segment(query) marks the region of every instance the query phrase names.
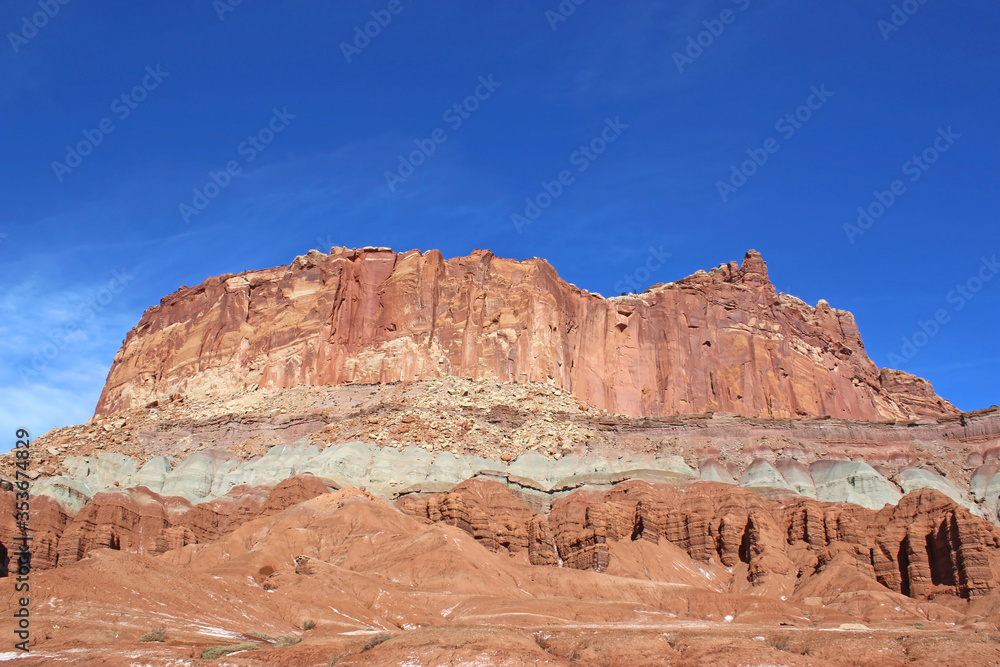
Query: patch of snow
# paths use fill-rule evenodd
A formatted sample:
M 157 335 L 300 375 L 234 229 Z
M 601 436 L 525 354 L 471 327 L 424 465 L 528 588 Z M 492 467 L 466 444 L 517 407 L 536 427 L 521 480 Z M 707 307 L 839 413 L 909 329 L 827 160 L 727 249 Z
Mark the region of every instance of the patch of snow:
M 197 624 L 193 624 L 199 633 L 211 636 L 233 639 L 241 639 L 244 637 L 242 634 L 216 627 L 210 626 L 205 626 Z

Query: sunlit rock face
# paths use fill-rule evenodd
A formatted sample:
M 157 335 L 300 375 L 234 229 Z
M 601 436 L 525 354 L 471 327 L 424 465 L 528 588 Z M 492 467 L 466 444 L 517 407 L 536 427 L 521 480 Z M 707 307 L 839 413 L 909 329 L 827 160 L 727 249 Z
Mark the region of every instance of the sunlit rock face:
M 314 250 L 285 267 L 213 277 L 196 287 L 183 287 L 147 311 L 117 353 L 96 413 L 106 415 L 180 395 L 193 399 L 223 397 L 258 388 L 279 389 L 293 386 L 423 380 L 449 376 L 552 384 L 598 408 L 637 417 L 714 411 L 757 417 L 829 416 L 868 420 L 931 418 L 957 413 L 954 407 L 936 395 L 926 380 L 877 367 L 867 356 L 853 317 L 822 302 L 815 308 L 774 289 L 760 254 L 750 250 L 741 265 L 731 262 L 673 283 L 654 286 L 641 294 L 606 299 L 567 283 L 541 258 L 522 261 L 499 258 L 486 250 L 447 260 L 437 251 L 396 253 L 386 248 L 332 249 L 329 255 Z

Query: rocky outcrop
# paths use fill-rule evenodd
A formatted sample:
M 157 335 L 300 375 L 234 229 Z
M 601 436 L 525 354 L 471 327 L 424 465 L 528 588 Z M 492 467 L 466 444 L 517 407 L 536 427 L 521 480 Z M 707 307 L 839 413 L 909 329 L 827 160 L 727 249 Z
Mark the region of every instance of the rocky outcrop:
M 577 492 L 555 501 L 548 518 L 529 511 L 511 492 L 494 482 L 477 480 L 460 485 L 448 493 L 400 500 L 396 506 L 412 516 L 460 527 L 489 550 L 516 553 L 527 547 L 533 564 L 551 564 L 554 551 L 563 567 L 606 572 L 613 561 L 616 543 L 647 541 L 657 545 L 662 539 L 680 548 L 694 560 L 737 569 L 735 577 L 753 588 L 792 592 L 799 583 L 831 567 L 844 565 L 898 593 L 923 600 L 942 592 L 962 598 L 985 596 L 1000 586 L 1000 529 L 974 516 L 935 490 L 925 489 L 906 495 L 898 506 L 888 506 L 879 511 L 802 499 L 790 504 L 768 500 L 750 492 L 717 483 L 698 483 L 683 489 L 637 481 L 622 483 L 605 493 Z
M 607 572 L 535 565 L 494 541 L 493 551 L 461 527 L 402 513 L 384 501 L 354 489 L 325 493 L 270 516 L 257 517 L 210 543 L 189 544 L 157 556 L 106 549 L 92 550 L 81 561 L 31 573 L 31 652 L 20 659 L 25 665 L 73 664 L 96 665 L 189 663 L 211 647 L 239 645 L 227 664 L 321 665 L 492 664 L 501 665 L 810 665 L 990 665 L 996 662 L 999 590 L 961 600 L 947 584 L 934 590 L 932 599 L 907 597 L 876 582 L 873 569 L 855 559 L 856 539 L 870 540 L 869 527 L 849 517 L 871 519 L 873 512 L 806 499 L 788 506 L 727 485 L 694 484 L 677 499 L 677 489 L 630 483 L 605 496 L 577 492 L 570 515 L 606 529 L 605 549 L 591 550 L 590 568 L 604 567 L 602 553 L 607 553 Z M 699 544 L 709 557 L 696 559 L 667 539 L 645 534 L 616 538 L 629 523 L 628 509 L 662 493 L 660 512 L 680 509 L 684 515 L 665 519 L 670 532 L 688 519 L 689 536 L 705 534 L 693 521 L 702 510 L 717 509 L 724 518 L 717 532 L 723 545 Z M 928 492 L 929 503 L 914 503 L 917 519 L 943 520 L 955 506 L 936 492 Z M 1 613 L 15 619 L 22 595 L 10 588 Z M 809 534 L 775 535 L 787 516 Z M 493 492 L 479 484 L 462 500 L 466 507 Z M 166 632 L 167 642 L 137 642 L 154 627 Z M 791 561 L 793 574 L 783 574 L 778 567 Z M 513 521 L 519 513 L 513 504 L 505 511 Z M 919 537 L 922 531 L 903 531 L 904 538 Z M 969 534 L 959 520 L 958 539 Z M 995 547 L 983 551 L 992 564 Z M 583 541 L 570 533 L 568 545 Z M 932 563 L 922 568 L 933 578 Z
M 329 663 L 331 641 L 357 640 L 358 664 L 371 664 L 378 649 L 368 638 L 384 631 L 425 642 L 434 629 L 522 624 L 534 635 L 529 645 L 546 649 L 529 663 L 553 662 L 552 632 L 577 632 L 581 645 L 592 646 L 595 628 L 610 628 L 620 634 L 644 628 L 650 632 L 637 647 L 634 660 L 650 660 L 651 650 L 686 626 L 708 627 L 727 647 L 744 635 L 748 643 L 780 647 L 759 664 L 817 664 L 812 647 L 799 649 L 808 661 L 789 662 L 789 636 L 800 642 L 814 625 L 843 642 L 855 637 L 826 631 L 859 629 L 861 637 L 917 635 L 907 646 L 924 645 L 925 636 L 949 635 L 953 643 L 930 651 L 931 661 L 969 642 L 996 644 L 979 632 L 997 630 L 996 606 L 1000 598 L 1000 529 L 974 517 L 935 489 L 922 489 L 879 511 L 800 496 L 769 497 L 729 484 L 696 481 L 683 487 L 629 480 L 604 491 L 578 490 L 558 498 L 547 515 L 534 510 L 506 485 L 494 480 L 472 479 L 447 492 L 403 495 L 394 506 L 355 488 L 330 492 L 316 476 L 291 477 L 273 488 L 237 487 L 228 497 L 191 508 L 183 498 L 165 498 L 143 488 L 97 495 L 57 538 L 58 568 L 37 563 L 31 579 L 32 594 L 44 602 L 30 616 L 46 642 L 63 641 L 77 653 L 64 654 L 81 664 L 99 664 L 92 651 L 81 657 L 79 636 L 98 627 L 120 647 L 164 623 L 173 647 L 185 641 L 184 654 L 245 639 L 260 647 L 254 658 L 289 650 L 268 637 L 306 632 L 303 653 L 280 653 L 277 665 Z M 742 647 L 735 661 L 718 663 L 677 642 L 694 664 L 747 664 Z M 559 664 L 587 663 L 591 654 L 566 650 Z M 38 497 L 32 524 L 42 526 L 39 514 L 57 504 Z M 378 664 L 410 664 L 414 654 L 408 650 Z M 972 654 L 968 664 L 985 664 L 993 649 Z M 0 541 L 10 534 L 9 515 L 0 515 Z M 899 642 L 866 653 L 881 661 Z M 12 511 L 11 493 L 2 491 L 0 509 Z M 33 649 L 39 664 L 51 664 L 52 654 Z M 498 665 L 511 654 L 500 648 L 489 661 Z M 420 664 L 442 664 L 436 652 Z M 12 592 L 5 613 L 19 608 Z M 670 657 L 657 653 L 655 664 L 669 664 Z M 775 640 L 756 639 L 776 627 Z
M 166 504 L 159 498 L 138 488 L 132 494 L 112 493 L 100 493 L 78 513 L 59 538 L 58 564 L 62 565 L 75 562 L 94 549 L 105 548 L 140 553 L 152 551 L 156 538 L 163 529 L 169 526 Z
M 451 492 L 435 494 L 427 497 L 407 496 L 399 501 L 398 507 L 407 514 L 427 519 L 432 522 L 457 526 L 474 537 L 479 543 L 492 551 L 505 549 L 511 553 L 528 552 L 532 564 L 552 564 L 549 547 L 551 543 L 545 518 L 534 512 L 521 503 L 504 487 L 496 483 L 479 480 L 470 480 L 459 485 Z
M 881 510 L 872 522 L 872 530 L 877 531 L 872 550 L 872 556 L 878 580 L 888 587 L 913 597 L 926 597 L 942 590 L 965 598 L 984 595 L 998 587 L 998 563 L 991 555 L 1000 545 L 1000 530 L 973 517 L 963 508 L 957 507 L 944 495 L 934 490 L 924 489 L 905 496 L 895 508 Z
M 231 395 L 258 388 L 277 389 L 306 384 L 381 383 L 451 376 L 548 383 L 565 389 L 592 406 L 637 417 L 715 411 L 767 417 L 833 416 L 872 420 L 946 416 L 958 412 L 923 381 L 897 371 L 881 371 L 867 356 L 853 317 L 822 302 L 815 308 L 774 290 L 760 254 L 750 250 L 741 266 L 735 262 L 633 295 L 607 299 L 565 283 L 545 260 L 510 261 L 483 251 L 446 261 L 438 251 L 397 253 L 379 248 L 356 250 L 335 247 L 329 255 L 314 250 L 285 267 L 212 278 L 196 287 L 184 287 L 147 311 L 119 350 L 96 410 L 99 416 L 183 397 L 198 399 Z
M 880 370 L 880 387 L 889 394 L 906 396 L 906 402 L 915 415 L 927 415 L 955 413 L 953 407 L 934 392 L 932 385 L 927 380 L 899 370 L 884 368 Z
M 30 503 L 31 510 L 28 521 L 30 541 L 31 567 L 43 569 L 55 567 L 58 563 L 58 552 L 59 538 L 72 518 L 54 498 L 43 496 L 35 496 Z M 21 538 L 23 534 L 16 519 L 16 509 L 17 501 L 14 491 L 0 491 L 0 571 L 5 577 L 12 567 L 11 560 L 16 567 L 16 550 L 24 542 Z
M 922 598 L 943 590 L 964 597 L 982 595 L 996 588 L 996 549 L 1000 547 L 1000 530 L 976 517 L 954 500 L 978 511 L 951 482 L 929 470 L 904 467 L 897 476 L 908 495 L 871 466 L 859 462 L 822 460 L 807 466 L 793 459 L 753 459 L 740 479 L 740 486 L 713 481 L 730 474 L 717 460 L 702 461 L 697 472 L 675 456 L 623 456 L 617 460 L 564 458 L 553 462 L 533 453 L 504 466 L 480 468 L 471 479 L 458 479 L 473 469 L 474 461 L 447 453 L 432 457 L 423 450 L 374 449 L 359 442 L 322 450 L 308 445 L 275 447 L 259 459 L 238 465 L 219 453 L 199 453 L 174 466 L 154 459 L 142 466 L 116 456 L 71 462 L 72 470 L 88 473 L 82 480 L 50 478 L 48 488 L 105 484 L 77 512 L 47 496 L 35 496 L 31 523 L 35 532 L 35 564 L 39 569 L 72 563 L 101 547 L 153 555 L 188 545 L 210 543 L 256 517 L 270 515 L 334 488 L 371 485 L 386 497 L 399 496 L 397 507 L 411 516 L 460 528 L 489 550 L 525 554 L 529 563 L 605 572 L 612 565 L 616 543 L 668 541 L 697 561 L 745 568 L 746 585 L 783 591 L 804 571 L 814 573 L 843 562 L 889 589 Z M 0 543 L 9 544 L 15 532 L 12 495 L 6 492 Z M 974 495 L 983 496 L 993 473 L 988 467 L 976 479 Z M 129 484 L 144 479 L 159 490 Z M 451 470 L 454 478 L 439 477 L 439 470 Z M 151 462 L 159 473 L 147 475 Z M 178 495 L 161 493 L 168 487 Z
M 47 569 L 76 562 L 95 549 L 110 549 L 136 553 L 156 554 L 191 544 L 212 542 L 250 520 L 275 514 L 291 506 L 328 492 L 327 486 L 319 479 L 310 475 L 288 477 L 272 487 L 236 487 L 228 496 L 195 506 L 182 497 L 161 495 L 141 486 L 123 491 L 98 493 L 74 515 L 48 496 L 33 496 L 30 522 L 32 541 L 32 568 Z M 8 549 L 17 533 L 13 492 L 0 492 L 0 545 Z

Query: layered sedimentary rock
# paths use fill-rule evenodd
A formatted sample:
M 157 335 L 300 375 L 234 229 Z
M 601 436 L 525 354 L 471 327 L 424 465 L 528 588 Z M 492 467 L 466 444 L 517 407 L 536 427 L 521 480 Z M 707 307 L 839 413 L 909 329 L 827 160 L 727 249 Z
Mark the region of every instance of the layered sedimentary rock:
M 1000 629 L 1000 410 L 959 414 L 922 379 L 876 366 L 868 359 L 850 314 L 775 293 L 759 254 L 640 294 L 606 299 L 566 284 L 544 260 L 511 261 L 482 252 L 449 261 L 431 253 L 336 249 L 329 255 L 312 252 L 287 267 L 215 278 L 170 296 L 145 314 L 118 353 L 94 419 L 33 440 L 31 464 L 32 597 L 47 602 L 31 610 L 35 660 L 102 662 L 89 635 L 98 627 L 116 656 L 153 665 L 199 654 L 189 646 L 250 641 L 267 664 L 444 664 L 439 632 L 497 625 L 531 630 L 498 640 L 497 658 L 520 649 L 528 662 L 727 664 L 676 639 L 682 627 L 714 627 L 738 664 L 819 664 L 818 630 L 856 630 L 873 642 L 870 664 L 893 664 L 905 633 L 958 637 L 939 651 L 971 664 L 992 664 L 997 649 L 972 645 L 982 632 Z M 18 536 L 14 457 L 5 455 L 0 467 L 0 578 Z M 629 629 L 647 628 L 633 659 L 601 662 L 593 631 L 603 626 L 617 646 Z M 833 665 L 860 654 L 845 634 L 825 633 Z M 131 641 L 162 626 L 170 639 L 162 644 Z M 800 662 L 788 649 L 816 627 Z M 446 640 L 464 648 L 480 636 L 474 630 Z M 38 645 L 70 647 L 65 656 L 35 652 Z M 556 631 L 574 634 L 575 647 L 553 640 Z M 414 658 L 409 640 L 434 649 Z M 350 650 L 321 649 L 323 636 Z M 276 637 L 307 638 L 293 649 Z M 21 603 L 12 592 L 4 618 Z
M 538 507 L 548 508 L 554 499 L 579 488 L 606 489 L 619 482 L 635 479 L 681 486 L 700 480 L 736 484 L 764 495 L 803 496 L 827 502 L 845 502 L 876 510 L 898 503 L 904 493 L 926 488 L 935 489 L 976 515 L 994 520 L 998 512 L 996 487 L 1000 486 L 1000 477 L 990 471 L 994 466 L 981 466 L 970 487 L 963 489 L 931 469 L 902 466 L 896 475 L 882 465 L 880 471 L 865 462 L 837 459 L 815 460 L 809 463 L 757 449 L 755 453 L 772 459 L 754 458 L 737 481 L 714 457 L 688 465 L 682 456 L 620 453 L 609 456 L 562 456 L 556 460 L 531 451 L 507 463 L 475 456 L 457 455 L 447 451 L 434 454 L 412 445 L 400 450 L 355 441 L 323 448 L 306 444 L 274 446 L 260 457 L 244 462 L 220 450 L 204 450 L 175 461 L 156 456 L 142 465 L 130 457 L 104 453 L 87 457 L 66 457 L 65 466 L 70 472 L 37 481 L 33 493 L 59 501 L 67 512 L 75 513 L 101 494 L 140 487 L 157 497 L 171 497 L 178 507 L 248 493 L 240 490 L 270 487 L 293 475 L 313 475 L 332 487 L 360 486 L 387 498 L 422 492 L 446 491 L 471 478 L 486 476 L 531 496 Z
M 102 548 L 71 564 L 31 572 L 31 650 L 17 661 L 26 665 L 184 664 L 208 650 L 231 646 L 227 664 L 322 665 L 492 664 L 501 665 L 798 665 L 816 667 L 954 664 L 989 665 L 996 663 L 1000 591 L 979 594 L 991 585 L 984 569 L 965 568 L 969 600 L 960 599 L 961 588 L 949 583 L 934 585 L 935 559 L 945 556 L 994 565 L 996 547 L 985 546 L 986 562 L 961 550 L 941 551 L 948 542 L 933 539 L 925 561 L 917 548 L 907 552 L 913 579 L 930 578 L 930 597 L 908 597 L 875 581 L 873 568 L 857 559 L 877 529 L 847 518 L 843 507 L 807 500 L 802 507 L 759 498 L 747 491 L 705 484 L 680 498 L 632 482 L 606 495 L 567 499 L 566 525 L 582 520 L 604 526 L 604 543 L 575 536 L 571 527 L 558 545 L 591 547 L 590 567 L 607 567 L 607 572 L 531 564 L 522 550 L 513 553 L 483 530 L 511 535 L 508 525 L 495 529 L 473 517 L 468 528 L 402 513 L 386 502 L 354 489 L 324 493 L 270 516 L 258 516 L 213 541 L 186 545 L 157 556 Z M 466 488 L 460 491 L 466 511 L 478 502 L 498 503 L 515 530 L 525 510 L 495 495 L 504 489 Z M 914 502 L 914 518 L 930 527 L 947 521 L 955 506 L 932 490 L 929 503 Z M 0 611 L 10 634 L 22 595 L 9 586 Z M 709 508 L 728 519 L 720 523 L 715 544 L 695 518 Z M 642 514 L 646 528 L 636 532 L 632 508 L 658 499 L 672 502 Z M 901 532 L 910 542 L 924 534 L 922 528 Z M 528 540 L 553 543 L 529 529 Z M 151 630 L 168 641 L 147 641 Z M 610 508 L 604 517 L 594 514 L 602 504 Z M 661 521 L 665 537 L 653 538 Z M 775 534 L 787 524 L 793 532 Z
M 637 481 L 621 483 L 605 493 L 576 492 L 556 502 L 547 518 L 531 512 L 496 482 L 475 480 L 461 484 L 450 492 L 400 500 L 396 506 L 408 514 L 461 528 L 490 551 L 528 552 L 531 564 L 551 564 L 555 553 L 564 567 L 607 572 L 614 557 L 615 544 L 644 540 L 658 545 L 662 539 L 682 549 L 694 561 L 742 567 L 741 575 L 749 585 L 790 594 L 800 583 L 834 565 L 844 566 L 904 596 L 924 599 L 941 592 L 966 599 L 986 595 L 1000 586 L 1000 529 L 975 517 L 938 492 L 927 489 L 907 495 L 898 506 L 887 506 L 878 512 L 862 508 L 803 499 L 787 505 L 768 500 L 751 493 L 715 483 L 699 484 L 683 489 Z
M 397 510 L 426 522 L 455 526 L 489 551 L 521 555 L 528 564 L 621 574 L 629 557 L 620 550 L 627 544 L 647 543 L 655 549 L 640 556 L 637 567 L 647 569 L 669 552 L 660 551 L 668 544 L 706 567 L 723 566 L 733 574 L 728 590 L 774 596 L 791 595 L 811 579 L 843 567 L 890 590 L 911 598 L 926 599 L 942 593 L 968 599 L 985 596 L 1000 587 L 1000 528 L 974 516 L 934 489 L 924 489 L 907 495 L 896 505 L 876 511 L 839 503 L 825 503 L 807 498 L 772 500 L 731 485 L 703 482 L 681 487 L 637 481 L 618 483 L 606 491 L 580 490 L 558 498 L 547 514 L 537 512 L 506 485 L 487 479 L 471 479 L 446 492 L 407 495 L 396 502 Z M 225 498 L 193 506 L 180 498 L 163 497 L 142 487 L 124 492 L 98 494 L 77 515 L 53 514 L 51 503 L 41 502 L 31 518 L 45 544 L 35 543 L 34 569 L 68 566 L 100 548 L 139 554 L 158 554 L 192 545 L 213 543 L 249 522 L 328 493 L 327 485 L 314 475 L 298 475 L 271 487 L 239 487 Z M 0 491 L 0 544 L 14 535 L 12 493 Z
M 103 548 L 136 553 L 158 554 L 190 544 L 212 542 L 250 520 L 275 514 L 293 505 L 327 492 L 327 488 L 318 477 L 311 476 L 292 476 L 270 487 L 237 487 L 226 497 L 195 505 L 180 497 L 159 495 L 144 487 L 132 488 L 122 492 L 100 492 L 77 512 L 62 507 L 46 496 L 35 496 L 30 521 L 32 533 L 32 566 L 36 569 L 46 569 L 76 562 L 92 551 Z M 9 492 L 0 492 L 0 546 L 14 545 L 17 529 L 13 513 L 14 495 Z
M 745 258 L 639 294 L 606 299 L 564 282 L 544 259 L 508 260 L 484 251 L 446 261 L 438 251 L 395 253 L 387 249 L 333 249 L 329 255 L 314 250 L 285 267 L 212 278 L 196 287 L 183 287 L 146 312 L 118 352 L 96 411 L 101 416 L 185 396 L 196 398 L 226 396 L 250 389 L 276 389 L 305 384 L 379 383 L 453 376 L 554 384 L 593 406 L 637 417 L 715 411 L 770 417 L 830 416 L 874 420 L 945 416 L 957 412 L 924 381 L 901 372 L 880 370 L 867 356 L 853 317 L 822 302 L 814 308 L 793 297 L 776 293 L 760 255 L 752 250 Z
M 51 568 L 57 566 L 59 539 L 72 519 L 70 513 L 52 498 L 45 496 L 36 496 L 31 501 L 31 509 L 29 523 L 31 566 L 35 568 Z M 18 547 L 24 543 L 22 538 L 23 534 L 19 524 L 16 506 L 19 502 L 13 492 L 0 491 L 0 576 L 8 576 L 9 572 L 16 568 Z

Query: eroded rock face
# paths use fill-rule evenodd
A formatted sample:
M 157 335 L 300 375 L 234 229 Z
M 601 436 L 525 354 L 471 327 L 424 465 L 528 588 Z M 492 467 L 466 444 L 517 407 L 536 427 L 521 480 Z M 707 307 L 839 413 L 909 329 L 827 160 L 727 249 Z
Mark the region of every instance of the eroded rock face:
M 272 487 L 235 487 L 227 497 L 195 505 L 181 497 L 160 495 L 144 487 L 131 488 L 125 491 L 98 493 L 74 516 L 48 496 L 33 497 L 30 523 L 33 537 L 32 568 L 45 569 L 72 564 L 96 549 L 110 549 L 143 554 L 157 554 L 191 544 L 212 542 L 250 520 L 275 514 L 291 506 L 327 492 L 327 488 L 320 479 L 310 475 L 289 477 Z M 14 519 L 14 494 L 0 491 L 0 544 L 7 548 L 13 544 L 17 529 Z
M 457 455 L 447 451 L 434 454 L 413 445 L 398 449 L 355 441 L 323 448 L 303 443 L 271 447 L 260 457 L 244 462 L 219 450 L 204 450 L 174 462 L 156 456 L 141 466 L 130 457 L 103 453 L 87 457 L 69 457 L 67 468 L 83 477 L 55 476 L 36 483 L 34 493 L 59 501 L 65 512 L 74 515 L 103 493 L 139 488 L 157 498 L 169 497 L 179 506 L 196 505 L 196 513 L 208 501 L 229 499 L 247 489 L 269 488 L 292 476 L 312 475 L 331 488 L 356 487 L 389 499 L 412 493 L 448 491 L 465 481 L 481 476 L 497 480 L 530 497 L 533 508 L 547 512 L 553 500 L 580 488 L 605 490 L 622 481 L 635 480 L 683 486 L 699 480 L 737 484 L 730 472 L 716 458 L 702 460 L 697 467 L 689 466 L 680 455 L 628 454 L 621 452 L 607 456 L 564 456 L 552 459 L 530 451 L 506 464 L 477 456 Z M 995 521 L 997 491 L 984 481 L 992 468 L 983 466 L 968 488 L 925 468 L 904 467 L 896 474 L 883 474 L 865 462 L 827 458 L 807 464 L 782 456 L 772 464 L 764 458 L 754 458 L 740 477 L 738 485 L 768 497 L 792 497 L 800 495 L 826 502 L 847 502 L 874 510 L 898 503 L 903 494 L 923 488 L 936 489 L 975 515 Z M 754 453 L 773 458 L 774 452 L 758 448 Z M 136 501 L 143 501 L 139 491 L 128 491 Z
M 566 506 L 566 539 L 539 535 L 537 518 L 494 487 L 468 488 L 462 498 L 468 528 L 462 527 L 458 504 L 440 494 L 426 499 L 456 524 L 404 514 L 384 501 L 352 488 L 322 494 L 269 516 L 258 516 L 212 542 L 189 544 L 157 556 L 97 548 L 75 564 L 32 572 L 31 653 L 20 660 L 27 665 L 73 664 L 96 665 L 189 663 L 208 647 L 247 643 L 258 650 L 227 656 L 228 664 L 320 665 L 488 664 L 505 665 L 807 665 L 814 667 L 849 665 L 989 665 L 996 662 L 1000 590 L 959 600 L 951 583 L 935 588 L 931 599 L 907 597 L 878 583 L 863 557 L 872 532 L 842 507 L 813 501 L 786 506 L 728 486 L 730 499 L 709 488 L 677 499 L 669 489 L 659 500 L 680 500 L 680 505 L 653 507 L 661 491 L 631 484 L 603 497 L 576 495 Z M 517 529 L 522 516 L 530 516 L 527 543 L 579 545 L 577 561 L 607 567 L 607 572 L 530 564 Z M 913 516 L 934 526 L 948 519 L 955 506 L 934 491 L 927 502 L 912 502 Z M 496 506 L 506 525 L 484 527 L 470 507 L 483 502 Z M 151 628 L 164 628 L 168 642 L 137 642 Z M 696 519 L 709 508 L 727 519 L 704 527 Z M 12 586 L 3 611 L 10 619 L 20 604 Z M 956 534 L 963 545 L 970 534 L 959 512 Z M 965 570 L 967 581 L 986 582 L 985 570 Z M 983 553 L 992 565 L 996 549 L 987 545 Z M 585 530 L 575 534 L 571 524 L 583 518 Z M 933 541 L 935 559 L 948 541 Z M 642 517 L 643 531 L 635 531 L 635 512 Z M 279 636 L 305 640 L 286 646 Z M 924 565 L 932 583 L 935 575 L 929 561 Z
M 871 420 L 943 416 L 957 412 L 922 380 L 897 371 L 880 371 L 866 355 L 853 316 L 821 302 L 817 308 L 775 291 L 759 253 L 749 251 L 741 267 L 734 262 L 637 295 L 607 299 L 566 284 L 544 260 L 509 261 L 479 250 L 469 256 L 445 260 L 438 251 L 395 253 L 388 249 L 333 249 L 329 256 L 314 250 L 285 267 L 212 278 L 197 287 L 181 289 L 147 311 L 118 352 L 96 412 L 105 415 L 182 395 L 198 398 L 230 395 L 256 387 L 276 389 L 305 384 L 379 383 L 454 376 L 555 384 L 593 406 L 637 417 L 715 411 L 767 417 L 829 416 Z
M 638 481 L 624 482 L 605 493 L 577 492 L 556 501 L 548 518 L 531 511 L 496 481 L 471 480 L 446 493 L 400 499 L 396 507 L 411 515 L 461 528 L 489 550 L 516 553 L 527 549 L 531 564 L 553 564 L 556 554 L 562 566 L 606 573 L 614 557 L 615 544 L 643 540 L 656 544 L 665 539 L 699 562 L 715 562 L 737 570 L 751 589 L 762 587 L 773 595 L 790 594 L 803 582 L 833 566 L 844 566 L 900 594 L 923 599 L 942 592 L 962 598 L 983 596 L 1000 587 L 1000 529 L 976 517 L 935 490 L 925 489 L 906 495 L 898 506 L 887 506 L 878 512 L 848 505 L 824 503 L 803 498 L 789 504 L 768 500 L 748 491 L 716 483 L 698 483 L 682 489 Z
M 731 485 L 703 481 L 682 487 L 631 480 L 606 491 L 581 490 L 556 498 L 547 515 L 532 509 L 504 484 L 486 479 L 470 479 L 447 492 L 406 495 L 396 503 L 397 510 L 423 521 L 458 527 L 489 551 L 521 555 L 529 564 L 613 573 L 621 564 L 623 546 L 641 541 L 660 547 L 668 543 L 709 568 L 719 565 L 733 573 L 730 590 L 788 597 L 813 577 L 818 580 L 833 568 L 844 568 L 901 595 L 923 600 L 944 593 L 965 599 L 984 596 L 1000 587 L 1000 528 L 974 516 L 936 490 L 927 488 L 907 494 L 898 504 L 876 511 L 840 503 L 823 503 L 810 498 L 770 499 Z M 248 522 L 272 515 L 330 491 L 319 477 L 298 474 L 272 487 L 236 487 L 228 497 L 193 506 L 183 498 L 162 496 L 142 487 L 121 492 L 97 494 L 75 517 L 67 516 L 49 498 L 37 497 L 32 519 L 36 532 L 33 568 L 42 570 L 75 563 L 97 549 L 110 549 L 139 554 L 158 554 L 190 545 L 213 543 Z M 10 544 L 15 531 L 12 493 L 0 491 L 0 542 Z
M 72 518 L 54 498 L 43 496 L 37 496 L 31 499 L 31 512 L 29 521 L 31 541 L 31 567 L 44 569 L 55 567 L 58 562 L 59 538 Z M 0 574 L 7 577 L 9 572 L 17 568 L 17 551 L 22 533 L 16 520 L 16 498 L 14 492 L 2 491 L 0 495 L 0 545 L 3 558 L 0 558 Z
M 974 516 L 936 490 L 926 488 L 906 495 L 898 504 L 876 511 L 840 503 L 824 503 L 802 496 L 774 500 L 728 484 L 701 481 L 682 487 L 633 480 L 618 484 L 606 491 L 581 490 L 556 498 L 547 514 L 531 509 L 517 493 L 495 480 L 471 479 L 446 492 L 406 495 L 395 503 L 398 510 L 421 521 L 458 527 L 490 551 L 522 556 L 529 564 L 613 573 L 623 558 L 621 546 L 643 541 L 659 548 L 668 543 L 708 569 L 718 564 L 732 572 L 731 590 L 787 597 L 812 578 L 845 567 L 875 584 L 909 597 L 925 599 L 941 593 L 967 598 L 984 596 L 1000 587 L 1000 528 Z M 213 543 L 254 519 L 276 515 L 290 507 L 330 492 L 326 484 L 314 475 L 296 475 L 272 487 L 237 487 L 224 498 L 193 506 L 183 498 L 162 496 L 142 487 L 98 494 L 75 516 L 66 515 L 53 500 L 38 496 L 31 516 L 36 535 L 33 568 L 44 569 L 73 564 L 97 549 L 110 549 L 139 554 L 159 554 L 190 545 Z M 0 543 L 10 545 L 15 532 L 13 493 L 0 491 Z

